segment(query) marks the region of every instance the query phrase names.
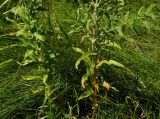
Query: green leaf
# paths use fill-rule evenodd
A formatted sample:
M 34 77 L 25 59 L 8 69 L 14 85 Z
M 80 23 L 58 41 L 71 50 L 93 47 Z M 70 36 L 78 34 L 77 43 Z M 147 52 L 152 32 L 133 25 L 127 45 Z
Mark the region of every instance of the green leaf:
M 35 80 L 41 78 L 40 76 L 22 76 L 22 79 L 25 80 Z
M 55 56 L 56 58 L 55 53 L 52 53 L 50 54 L 49 55 L 50 58 L 55 58 Z
M 34 94 L 42 92 L 44 90 L 44 86 L 40 86 L 37 88 L 33 88 L 32 91 Z
M 118 26 L 117 29 L 118 34 L 122 37 L 125 35 L 123 35 L 122 26 Z
M 83 53 L 82 49 L 78 48 L 74 48 L 73 46 L 73 48 L 75 51 L 83 54 L 84 52 Z
M 29 32 L 26 32 L 26 27 L 25 29 L 26 26 L 23 27 L 25 28 L 20 29 L 20 30 L 15 33 L 12 34 L 15 34 L 17 36 L 22 36 L 27 39 L 29 35 L 30 36 L 33 35 Z
M 11 0 L 5 0 L 1 6 L 0 5 L 0 9 L 8 2 Z
M 34 35 L 37 41 L 44 41 L 44 39 L 42 35 L 41 35 L 37 32 L 35 32 Z
M 144 12 L 145 7 L 143 5 L 138 11 L 138 15 L 141 16 L 142 16 L 142 15 Z
M 33 55 L 33 50 L 27 50 L 24 57 L 25 57 L 25 60 L 28 56 L 29 57 Z
M 90 54 L 84 54 L 76 61 L 75 66 L 75 67 L 78 71 L 78 67 L 81 61 L 86 59 L 89 55 Z
M 18 5 L 15 7 L 14 7 L 12 11 L 13 11 L 16 16 L 18 14 L 23 11 L 20 10 L 22 10 L 22 6 Z
M 39 119 L 46 119 L 50 117 L 48 116 L 44 116 Z
M 11 48 L 18 46 L 21 46 L 17 44 L 12 44 L 14 45 L 2 46 L 0 47 L 0 51 L 1 51 Z
M 93 67 L 89 67 L 86 69 L 88 77 L 89 76 L 90 76 L 94 74 L 94 65 Z
M 102 85 L 104 87 L 108 90 L 109 90 L 111 86 L 110 85 L 110 84 L 105 81 L 104 81 Z
M 116 43 L 109 40 L 108 42 L 106 41 L 103 43 L 107 46 L 112 47 L 119 49 L 121 49 L 120 45 L 119 45 Z
M 157 5 L 153 4 L 151 4 L 147 9 L 146 11 L 148 14 L 152 12 L 153 8 Z
M 9 63 L 13 61 L 13 59 L 10 59 L 6 61 L 0 63 L 0 68 L 4 67 L 5 66 Z
M 42 79 L 45 86 L 48 86 L 47 81 L 48 77 L 47 73 L 46 75 L 44 75 Z
M 125 4 L 124 0 L 118 0 L 120 5 L 124 6 L 123 5 Z
M 84 74 L 81 80 L 82 87 L 85 88 L 86 88 L 86 83 L 88 79 L 88 74 Z
M 105 63 L 105 64 L 109 64 L 109 61 L 105 60 L 100 61 L 96 66 L 96 69 L 98 69 L 101 65 Z
M 33 60 L 24 60 L 21 65 L 22 65 L 24 66 L 29 64 L 35 61 Z
M 111 42 L 108 44 L 106 45 L 112 47 L 120 49 L 122 48 L 117 44 L 115 42 Z
M 106 61 L 108 60 L 103 60 L 96 65 L 97 70 L 102 64 L 114 65 L 120 67 L 124 68 L 126 67 L 122 64 L 116 61 L 112 60 Z
M 77 99 L 80 100 L 88 97 L 94 93 L 93 89 L 89 88 L 91 89 L 89 89 L 83 94 Z
M 109 60 L 109 65 L 113 65 L 124 68 L 126 67 L 122 64 L 118 62 L 113 60 Z

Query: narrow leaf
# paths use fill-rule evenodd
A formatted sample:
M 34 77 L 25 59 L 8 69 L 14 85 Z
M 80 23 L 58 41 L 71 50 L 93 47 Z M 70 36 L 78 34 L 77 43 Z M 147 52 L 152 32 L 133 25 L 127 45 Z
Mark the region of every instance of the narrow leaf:
M 22 76 L 22 79 L 25 80 L 32 80 L 39 79 L 41 77 L 39 76 Z
M 114 65 L 120 67 L 124 68 L 126 67 L 122 64 L 116 61 L 112 60 L 106 61 L 108 60 L 103 60 L 96 65 L 97 70 L 102 64 Z
M 10 59 L 6 61 L 0 63 L 0 68 L 4 67 L 4 66 L 13 61 L 13 59 Z
M 89 55 L 88 54 L 84 54 L 76 61 L 75 66 L 75 67 L 78 71 L 78 67 L 81 61 L 86 59 Z
M 109 64 L 109 61 L 105 60 L 100 61 L 96 66 L 96 69 L 98 69 L 101 65 L 105 63 L 105 64 Z
M 109 41 L 110 42 L 105 41 L 104 43 L 106 46 L 113 47 L 119 49 L 121 49 L 120 45 L 117 44 L 117 43 Z
M 86 98 L 93 94 L 94 91 L 92 89 L 88 89 L 85 93 L 81 95 L 78 99 L 79 100 Z
M 113 60 L 109 60 L 109 65 L 113 65 L 124 68 L 126 67 L 122 64 L 118 62 Z
M 1 6 L 0 5 L 0 9 L 8 2 L 11 0 L 5 0 Z
M 84 52 L 83 53 L 82 49 L 78 48 L 74 48 L 73 46 L 73 48 L 75 51 L 83 54 Z
M 86 83 L 88 79 L 88 75 L 86 74 L 84 74 L 81 80 L 82 87 L 85 88 L 86 88 Z
M 42 79 L 45 86 L 48 86 L 47 82 L 48 76 L 47 74 L 43 76 L 43 79 Z
M 13 47 L 20 46 L 20 45 L 17 44 L 9 45 L 8 46 L 2 46 L 2 47 L 0 47 L 0 51 L 6 50 L 6 49 L 13 48 Z M 21 46 L 22 46 L 22 45 Z
M 29 64 L 35 61 L 33 60 L 25 60 L 20 64 L 24 66 Z

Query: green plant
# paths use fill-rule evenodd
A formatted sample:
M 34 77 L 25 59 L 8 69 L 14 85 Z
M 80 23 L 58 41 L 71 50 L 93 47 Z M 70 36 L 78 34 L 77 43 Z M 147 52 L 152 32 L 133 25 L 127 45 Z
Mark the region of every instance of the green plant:
M 78 10 L 78 24 L 75 24 L 79 27 L 70 31 L 70 33 L 75 32 L 82 32 L 83 34 L 81 38 L 81 43 L 83 43 L 86 51 L 81 50 L 83 49 L 77 48 L 73 48 L 75 51 L 81 53 L 82 55 L 76 62 L 75 66 L 78 71 L 78 66 L 82 60 L 85 62 L 86 66 L 86 74 L 84 74 L 81 80 L 82 87 L 85 89 L 85 92 L 77 99 L 80 100 L 84 98 L 91 97 L 92 102 L 93 106 L 93 111 L 92 118 L 96 118 L 97 116 L 97 110 L 99 106 L 99 102 L 100 88 L 102 86 L 109 90 L 111 86 L 110 85 L 109 83 L 100 77 L 100 70 L 102 65 L 105 64 L 110 65 L 114 65 L 123 68 L 125 68 L 125 66 L 118 62 L 108 57 L 103 56 L 103 53 L 109 53 L 110 51 L 110 47 L 121 49 L 119 45 L 114 42 L 110 37 L 109 35 L 116 30 L 119 34 L 123 31 L 120 31 L 119 26 L 111 26 L 111 24 L 115 21 L 111 21 L 110 18 L 111 17 L 109 13 L 110 11 L 113 15 L 115 10 L 119 9 L 118 8 L 116 9 L 111 6 L 112 5 L 122 6 L 124 3 L 121 1 L 114 2 L 110 1 L 102 1 L 97 0 L 93 2 L 93 1 L 86 5 L 81 5 L 81 9 Z M 103 26 L 102 22 L 101 21 L 105 18 L 103 17 L 108 17 L 108 26 Z M 104 6 L 106 6 L 107 10 L 107 12 L 103 12 L 105 11 Z M 107 31 L 103 30 L 107 28 Z
M 2 47 L 1 50 L 5 50 L 9 48 L 16 47 L 24 47 L 26 51 L 24 54 L 24 58 L 16 62 L 21 66 L 19 67 L 24 67 L 29 65 L 33 65 L 34 67 L 33 73 L 21 76 L 25 80 L 33 80 L 35 81 L 33 85 L 28 85 L 32 88 L 31 89 L 34 94 L 42 92 L 44 92 L 44 101 L 42 107 L 39 112 L 39 119 L 42 115 L 41 114 L 44 106 L 46 109 L 45 105 L 47 105 L 51 110 L 52 101 L 51 97 L 52 93 L 57 89 L 53 90 L 52 90 L 49 84 L 47 83 L 51 73 L 48 72 L 53 69 L 49 69 L 48 64 L 49 66 L 49 61 L 55 57 L 55 55 L 52 49 L 47 50 L 49 49 L 47 47 L 50 42 L 45 35 L 46 35 L 44 28 L 45 27 L 42 23 L 42 22 L 45 24 L 46 21 L 50 19 L 51 16 L 47 17 L 45 21 L 43 21 L 39 19 L 48 14 L 44 12 L 48 12 L 49 15 L 50 8 L 49 10 L 45 9 L 42 5 L 43 5 L 42 1 L 36 0 L 34 0 L 29 3 L 25 1 L 21 0 L 12 8 L 13 9 L 6 11 L 8 12 L 3 13 L 7 18 L 14 26 L 15 27 L 15 31 L 4 35 L 9 36 L 16 37 L 19 41 L 18 43 L 11 45 Z M 10 62 L 13 60 L 8 60 L 2 63 L 1 62 L 1 66 L 5 65 L 5 64 Z M 8 16 L 13 13 L 14 17 L 15 18 L 9 18 Z M 53 30 L 51 26 L 50 26 L 48 30 Z M 6 0 L 2 6 L 6 4 Z
M 154 4 L 150 1 L 145 2 L 142 7 L 138 4 L 147 0 L 136 1 L 124 0 L 91 0 L 87 1 L 83 0 L 70 3 L 68 0 L 51 0 L 47 1 L 41 0 L 31 0 L 33 1 L 19 0 L 15 1 L 11 0 L 5 0 L 0 2 L 0 58 L 0 87 L 1 93 L 0 97 L 1 113 L 0 118 L 79 118 L 105 118 L 112 119 L 119 118 L 155 118 L 159 116 L 159 72 L 159 21 L 158 4 Z M 79 3 L 80 8 L 76 11 L 78 4 Z M 81 85 L 79 82 L 81 78 Z
M 111 88 L 117 90 L 110 85 L 106 79 L 104 79 L 102 73 L 101 75 L 102 70 L 111 69 L 112 65 L 118 67 L 126 69 L 130 74 L 134 76 L 134 75 L 130 70 L 120 63 L 114 60 L 114 55 L 117 51 L 121 52 L 122 47 L 118 44 L 123 44 L 123 40 L 131 43 L 131 44 L 135 42 L 130 35 L 133 31 L 137 32 L 135 28 L 135 24 L 142 21 L 147 15 L 153 19 L 155 18 L 151 11 L 154 5 L 152 5 L 148 8 L 147 8 L 145 12 L 143 7 L 132 17 L 128 9 L 125 5 L 126 4 L 124 0 L 110 1 L 112 0 L 106 1 L 96 0 L 86 4 L 80 4 L 81 8 L 77 10 L 77 24 L 73 25 L 73 30 L 70 31 L 69 34 L 76 33 L 82 33 L 80 40 L 81 48 L 74 47 L 73 49 L 77 52 L 81 54 L 81 56 L 76 62 L 75 66 L 77 70 L 80 63 L 84 60 L 86 67 L 86 74 L 82 75 L 81 84 L 85 91 L 82 95 L 78 97 L 78 100 L 89 97 L 93 105 L 93 111 L 92 118 L 97 118 L 97 111 L 99 106 L 100 96 L 101 87 L 105 87 L 108 91 Z M 149 25 L 146 25 L 147 21 L 146 21 L 140 26 L 145 27 L 150 31 Z M 108 64 L 107 68 L 100 67 L 104 64 Z M 138 46 L 135 44 L 136 48 Z M 106 72 L 109 73 L 111 72 Z

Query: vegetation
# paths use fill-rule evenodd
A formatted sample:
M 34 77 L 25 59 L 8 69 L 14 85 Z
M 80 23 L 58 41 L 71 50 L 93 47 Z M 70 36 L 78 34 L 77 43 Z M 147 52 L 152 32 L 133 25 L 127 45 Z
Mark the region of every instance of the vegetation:
M 49 1 L 41 0 L 2 0 L 0 3 L 0 89 L 0 118 L 3 119 L 89 119 L 160 119 L 160 83 L 159 79 L 160 75 L 160 0 L 141 0 L 137 1 L 133 0 L 47 0 Z

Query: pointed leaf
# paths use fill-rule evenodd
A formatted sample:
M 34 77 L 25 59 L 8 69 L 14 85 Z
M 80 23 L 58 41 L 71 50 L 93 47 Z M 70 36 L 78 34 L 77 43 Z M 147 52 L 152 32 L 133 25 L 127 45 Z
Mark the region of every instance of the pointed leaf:
M 1 51 L 11 48 L 18 46 L 21 46 L 17 44 L 13 44 L 13 45 L 4 46 L 0 47 L 0 51 Z
M 42 79 L 45 86 L 48 86 L 47 82 L 48 76 L 47 74 L 43 76 L 43 79 Z
M 94 91 L 92 89 L 88 89 L 85 93 L 81 95 L 78 99 L 79 100 L 86 98 L 93 94 Z
M 75 67 L 78 71 L 78 67 L 81 61 L 86 59 L 89 55 L 88 54 L 84 54 L 76 61 L 75 66 Z
M 122 64 L 116 61 L 112 60 L 106 61 L 108 60 L 104 60 L 100 61 L 96 66 L 96 70 L 97 69 L 103 64 L 113 65 L 124 68 L 126 67 Z
M 84 52 L 83 53 L 82 49 L 78 48 L 74 48 L 73 46 L 73 48 L 75 51 L 83 54 Z
M 40 76 L 22 76 L 22 79 L 25 80 L 33 80 L 41 78 Z
M 0 68 L 4 67 L 4 66 L 13 61 L 13 59 L 10 59 L 6 61 L 0 63 Z
M 33 60 L 24 60 L 21 64 L 24 66 L 29 64 L 35 61 Z
M 101 65 L 105 63 L 105 64 L 109 64 L 109 61 L 105 60 L 100 61 L 96 66 L 96 69 L 98 69 Z
M 112 42 L 109 40 L 108 42 L 106 41 L 103 43 L 107 46 L 116 48 L 121 49 L 120 45 L 116 44 L 118 43 Z
M 11 0 L 5 0 L 1 6 L 0 5 L 0 9 L 8 2 Z
M 86 88 L 86 83 L 88 79 L 88 75 L 86 74 L 84 74 L 81 80 L 82 87 L 85 88 Z
M 122 64 L 118 62 L 113 60 L 109 60 L 109 65 L 113 65 L 124 68 L 126 67 Z

